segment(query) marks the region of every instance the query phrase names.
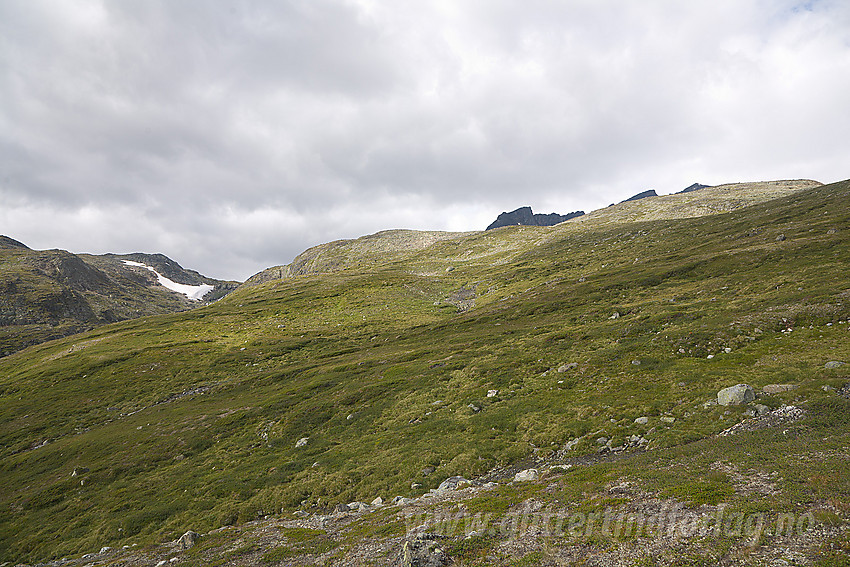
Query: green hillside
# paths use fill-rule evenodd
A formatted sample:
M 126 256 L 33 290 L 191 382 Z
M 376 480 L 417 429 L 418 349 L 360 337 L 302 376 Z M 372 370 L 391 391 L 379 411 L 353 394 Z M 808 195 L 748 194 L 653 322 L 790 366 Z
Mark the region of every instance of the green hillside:
M 421 495 L 455 474 L 470 479 L 510 465 L 576 463 L 527 493 L 507 486 L 466 506 L 499 514 L 529 496 L 593 508 L 606 485 L 626 480 L 641 490 L 693 506 L 719 504 L 772 514 L 817 508 L 838 527 L 850 512 L 850 407 L 845 395 L 850 366 L 824 367 L 830 361 L 850 362 L 850 181 L 816 187 L 727 213 L 688 219 L 567 223 L 553 227 L 516 227 L 430 239 L 425 246 L 388 247 L 359 265 L 330 263 L 334 271 L 276 279 L 241 288 L 212 305 L 179 314 L 142 317 L 30 348 L 0 360 L 0 533 L 0 561 L 38 561 L 136 543 L 142 545 L 269 516 L 330 510 L 339 503 Z M 805 418 L 791 425 L 718 438 L 716 434 L 745 419 L 754 406 L 711 406 L 719 389 L 742 382 L 761 392 L 767 384 L 792 384 L 793 389 L 759 396 L 757 403 L 774 409 L 790 403 L 806 410 Z M 472 539 L 473 544 L 446 544 L 451 555 L 470 564 L 545 564 L 547 550 L 528 550 L 494 561 L 498 539 Z M 757 501 L 737 488 L 733 469 L 769 473 L 777 491 Z M 324 549 L 326 565 L 343 560 L 358 531 Z M 602 436 L 617 453 L 634 457 L 597 463 Z M 705 565 L 736 543 L 725 541 L 705 547 Z M 839 556 L 826 549 L 809 553 L 826 561 Z M 582 543 L 590 551 L 611 544 L 593 539 Z M 387 515 L 388 533 L 402 525 Z M 828 545 L 847 545 L 846 534 Z M 294 553 L 266 557 L 268 564 Z

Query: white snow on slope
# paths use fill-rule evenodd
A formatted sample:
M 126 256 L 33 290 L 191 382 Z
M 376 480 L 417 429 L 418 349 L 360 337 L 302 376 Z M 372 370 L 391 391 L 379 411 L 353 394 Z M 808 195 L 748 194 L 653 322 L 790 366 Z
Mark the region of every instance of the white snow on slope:
M 214 287 L 206 284 L 195 286 L 180 284 L 169 279 L 159 273 L 153 268 L 141 263 L 127 260 L 123 260 L 124 264 L 131 266 L 144 268 L 154 273 L 157 277 L 160 284 L 168 289 L 185 295 L 191 300 L 197 301 L 202 299 L 205 294 L 214 289 Z

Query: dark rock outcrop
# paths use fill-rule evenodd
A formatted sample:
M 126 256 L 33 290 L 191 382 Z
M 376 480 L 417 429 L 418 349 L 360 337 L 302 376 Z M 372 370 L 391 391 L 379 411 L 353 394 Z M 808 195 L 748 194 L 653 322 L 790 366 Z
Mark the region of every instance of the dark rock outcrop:
M 497 219 L 485 229 L 488 230 L 506 226 L 524 225 L 527 226 L 551 226 L 579 216 L 584 215 L 584 211 L 571 212 L 566 215 L 560 215 L 555 213 L 545 214 L 534 214 L 531 208 L 526 206 L 517 209 L 511 212 L 504 212 L 498 215 Z
M 0 235 L 0 249 L 15 249 L 15 248 L 27 250 L 29 249 L 27 246 L 20 242 L 4 235 Z
M 650 189 L 646 191 L 639 193 L 620 202 L 621 203 L 643 199 L 649 197 L 653 197 L 658 196 L 655 190 Z
M 701 184 L 699 183 L 695 183 L 680 191 L 676 193 L 678 194 L 682 194 L 691 192 L 710 187 L 711 186 Z

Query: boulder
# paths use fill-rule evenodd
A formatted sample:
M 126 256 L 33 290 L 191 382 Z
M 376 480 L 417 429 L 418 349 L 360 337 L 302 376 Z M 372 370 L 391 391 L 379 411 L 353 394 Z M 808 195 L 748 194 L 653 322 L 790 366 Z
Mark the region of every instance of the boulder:
M 177 541 L 178 547 L 183 550 L 193 547 L 195 543 L 199 540 L 201 536 L 197 533 L 191 530 L 189 530 L 182 535 Z
M 382 497 L 378 496 L 372 501 L 370 505 L 373 507 L 379 507 L 383 505 L 383 501 Z
M 733 386 L 725 388 L 719 391 L 717 395 L 717 403 L 722 406 L 737 405 L 742 405 L 751 402 L 755 399 L 755 394 L 753 388 L 747 384 L 738 384 Z
M 419 534 L 413 538 L 404 542 L 400 555 L 395 564 L 405 567 L 440 567 L 450 564 L 451 560 L 442 549 L 438 540 L 440 536 L 432 534 Z
M 826 363 L 824 367 L 828 369 L 833 369 L 838 368 L 845 365 L 846 363 L 839 361 L 830 361 Z
M 469 480 L 461 476 L 452 476 L 443 481 L 438 487 L 436 491 L 447 491 L 456 490 L 462 488 L 471 484 Z
M 640 425 L 644 425 L 648 424 L 649 418 L 646 416 L 642 416 L 635 419 L 634 422 L 635 423 Z
M 539 470 L 532 468 L 521 471 L 515 474 L 514 482 L 521 482 L 534 481 L 539 478 Z
M 498 390 L 492 389 L 494 390 L 488 390 L 486 397 L 490 398 L 495 397 L 498 395 Z

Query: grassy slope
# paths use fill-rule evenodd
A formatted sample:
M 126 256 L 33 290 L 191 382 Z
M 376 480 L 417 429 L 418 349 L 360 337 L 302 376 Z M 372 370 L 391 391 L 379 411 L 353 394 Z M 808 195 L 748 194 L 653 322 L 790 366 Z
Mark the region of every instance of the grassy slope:
M 525 226 L 480 233 L 391 256 L 381 266 L 276 281 L 238 291 L 214 305 L 185 313 L 124 322 L 18 353 L 0 361 L 0 506 L 12 512 L 0 518 L 0 560 L 54 557 L 108 545 L 172 537 L 190 527 L 200 531 L 287 508 L 421 492 L 453 474 L 474 475 L 591 432 L 612 436 L 617 444 L 633 433 L 645 434 L 655 448 L 680 447 L 674 451 L 649 452 L 662 465 L 642 475 L 646 485 L 666 489 L 701 474 L 705 454 L 693 455 L 693 469 L 664 465 L 671 456 L 692 451 L 685 443 L 702 439 L 740 420 L 742 411 L 701 407 L 720 388 L 737 383 L 794 383 L 798 389 L 762 400 L 770 405 L 831 398 L 822 385 L 842 386 L 848 373 L 822 368 L 826 360 L 850 360 L 849 319 L 850 285 L 847 280 L 850 182 L 842 182 L 724 215 L 684 220 L 545 229 Z M 828 476 L 820 472 L 807 478 L 802 468 L 789 469 L 788 477 L 799 484 L 778 507 L 833 495 L 848 503 L 847 473 Z M 847 423 L 838 418 L 822 448 L 848 442 Z M 569 373 L 545 372 L 567 361 L 580 365 Z M 675 424 L 660 426 L 658 416 L 676 416 Z M 635 425 L 635 416 L 650 416 L 649 426 Z M 429 464 L 438 470 L 426 478 L 419 471 Z M 574 451 L 594 451 L 590 438 Z M 310 436 L 307 446 L 295 449 L 297 439 Z M 499 389 L 497 398 L 485 398 L 488 389 Z M 75 466 L 91 470 L 72 478 Z M 412 480 L 424 487 L 411 492 Z

